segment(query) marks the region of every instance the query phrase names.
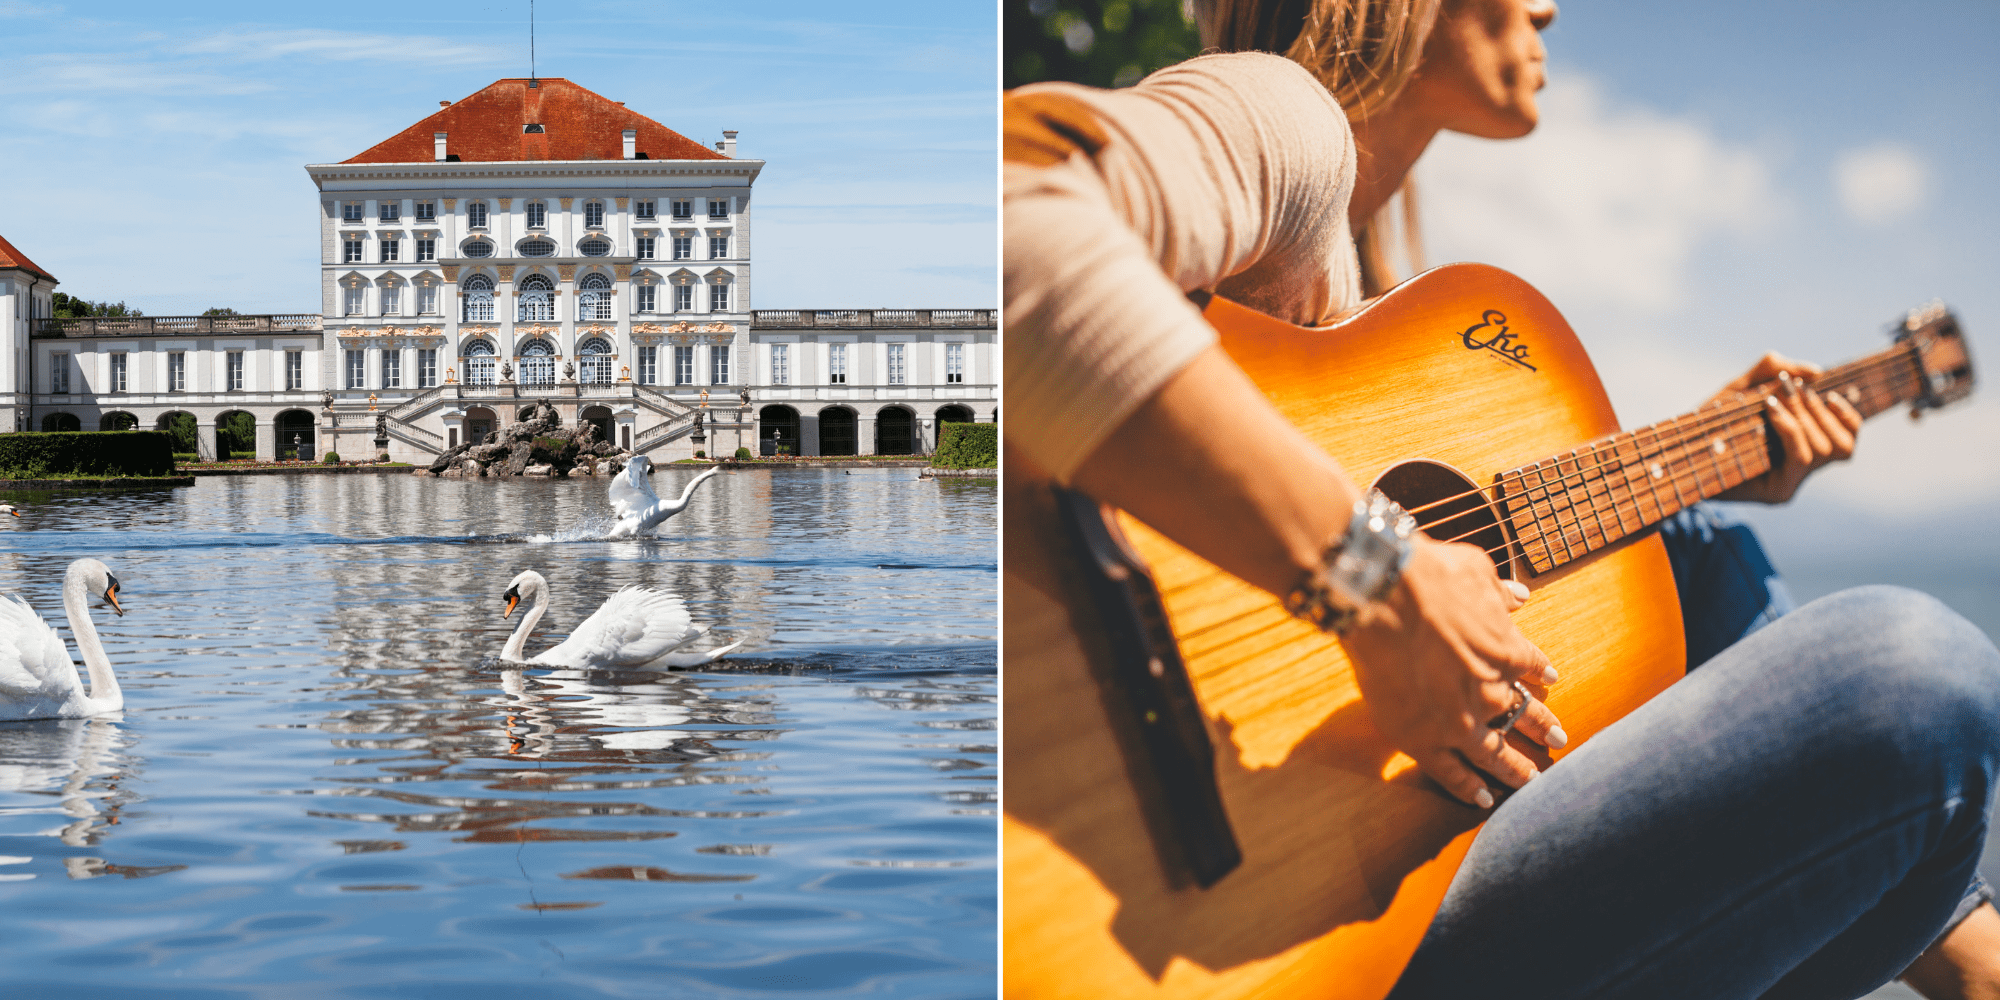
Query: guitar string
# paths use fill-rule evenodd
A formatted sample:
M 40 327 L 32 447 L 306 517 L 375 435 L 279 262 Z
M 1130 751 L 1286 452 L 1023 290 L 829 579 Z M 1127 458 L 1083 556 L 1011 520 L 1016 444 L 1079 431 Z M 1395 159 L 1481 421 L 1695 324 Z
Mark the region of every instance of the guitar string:
M 1574 463 L 1576 471 L 1558 476 L 1554 484 L 1563 484 L 1573 475 L 1581 480 L 1591 473 L 1615 466 L 1628 466 L 1632 463 L 1616 451 L 1620 439 L 1628 439 L 1636 443 L 1640 435 L 1648 431 L 1654 431 L 1654 452 L 1640 451 L 1636 457 L 1640 460 L 1655 459 L 1676 448 L 1687 449 L 1694 441 L 1707 435 L 1719 420 L 1729 423 L 1762 409 L 1762 397 L 1755 403 L 1721 404 L 1704 415 L 1701 411 L 1668 421 L 1658 422 L 1631 432 L 1626 432 L 1603 439 L 1611 450 L 1611 459 L 1587 465 L 1580 462 Z M 1840 374 L 1826 382 L 1825 389 L 1840 389 L 1842 385 L 1876 373 L 1871 370 L 1894 364 L 1896 358 L 1888 357 L 1857 364 L 1854 369 L 1846 371 L 1836 370 Z M 1441 505 L 1477 495 L 1488 504 L 1497 501 L 1501 496 L 1486 497 L 1486 491 L 1498 486 L 1487 486 L 1446 497 L 1406 511 L 1415 514 Z M 1664 440 L 1656 430 L 1663 424 L 1677 423 L 1689 416 L 1700 418 L 1693 430 L 1671 440 Z M 1525 470 L 1531 466 L 1523 466 L 1500 474 L 1503 487 L 1511 473 L 1517 482 L 1526 483 Z M 1553 456 L 1530 465 L 1553 462 L 1560 466 L 1561 456 Z M 1545 481 L 1522 492 L 1530 494 L 1551 484 Z M 1598 443 L 1594 442 L 1572 450 L 1572 455 L 1583 448 L 1591 448 L 1594 452 Z M 1550 503 L 1553 508 L 1554 497 L 1550 495 Z M 1673 433 L 1686 429 L 1677 427 Z M 1532 505 L 1523 512 L 1532 511 Z M 1880 387 L 1870 386 L 1871 391 Z
M 1918 373 L 1906 371 L 1899 374 L 1885 371 L 1899 367 L 1911 358 L 1900 349 L 1883 352 L 1874 358 L 1854 363 L 1849 367 L 1838 368 L 1827 374 L 1831 376 L 1818 381 L 1812 388 L 1823 390 L 1836 390 L 1858 383 L 1865 383 L 1865 390 L 1871 394 L 1888 389 L 1891 397 L 1889 407 L 1903 401 L 1904 397 L 1896 391 L 1896 386 L 1905 379 L 1915 382 Z M 1669 442 L 1659 434 L 1658 429 L 1663 423 L 1677 423 L 1681 418 L 1676 418 L 1672 421 L 1662 421 L 1616 437 L 1627 437 L 1636 443 L 1643 432 L 1652 431 L 1654 439 L 1652 452 L 1641 450 L 1640 458 L 1657 458 L 1676 448 L 1681 450 L 1680 458 L 1667 458 L 1667 464 L 1670 469 L 1676 461 L 1686 461 L 1691 471 L 1696 461 L 1688 449 L 1691 442 L 1704 435 L 1703 429 L 1712 425 L 1717 419 L 1743 417 L 1767 405 L 1762 399 L 1756 403 L 1744 402 L 1731 407 L 1727 405 L 1719 406 L 1709 414 L 1701 416 L 1696 433 L 1684 433 Z M 1260 606 L 1182 634 L 1182 638 L 1192 638 L 1258 614 L 1280 609 L 1274 604 L 1260 604 Z M 1219 575 L 1228 576 L 1224 571 L 1212 568 L 1210 572 L 1162 592 L 1162 596 L 1181 593 L 1195 586 L 1200 586 Z M 1440 500 L 1416 509 L 1420 511 L 1457 499 L 1478 495 L 1484 503 L 1490 503 L 1499 497 L 1488 499 L 1485 494 L 1485 487 L 1476 489 Z M 1601 470 L 1623 462 L 1619 460 L 1596 463 L 1587 467 L 1579 465 L 1575 475 L 1583 477 L 1590 471 Z M 1516 543 L 1508 542 L 1484 552 L 1490 556 L 1503 552 Z M 1582 527 L 1581 517 L 1570 524 L 1578 526 L 1584 540 L 1588 554 L 1588 531 Z M 1468 533 L 1464 537 L 1500 527 L 1500 520 L 1496 517 L 1495 523 Z M 1477 508 L 1433 523 L 1438 524 L 1447 522 L 1466 513 L 1476 512 Z M 1517 481 L 1525 483 L 1525 476 L 1517 469 L 1508 471 L 1516 474 Z M 1555 500 L 1553 495 L 1549 493 L 1548 506 L 1553 513 Z M 1676 470 L 1672 480 L 1677 483 L 1685 473 Z M 1566 482 L 1570 474 L 1564 474 L 1557 482 Z M 1656 509 L 1664 509 L 1656 496 Z M 1630 467 L 1630 462 L 1620 464 L 1621 468 Z M 1567 537 L 1566 527 L 1559 537 Z M 1502 482 L 1504 486 L 1506 473 L 1502 473 Z M 1886 373 L 1886 379 L 1877 377 Z M 1532 511 L 1533 504 L 1525 510 Z M 1558 527 L 1562 527 L 1558 516 Z

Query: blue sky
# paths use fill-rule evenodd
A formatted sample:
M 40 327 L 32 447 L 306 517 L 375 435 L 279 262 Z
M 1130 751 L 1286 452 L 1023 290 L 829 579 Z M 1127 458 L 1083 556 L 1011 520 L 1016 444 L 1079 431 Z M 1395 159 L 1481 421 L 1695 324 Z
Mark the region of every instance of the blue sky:
M 58 277 L 71 295 L 125 301 L 154 315 L 180 314 L 222 304 L 246 312 L 317 311 L 316 197 L 302 165 L 342 160 L 497 79 L 529 72 L 527 1 L 337 4 L 0 1 L 0 75 L 10 82 L 9 136 L 0 145 L 0 189 L 9 192 L 0 233 Z M 710 146 L 725 128 L 740 130 L 739 154 L 769 161 L 756 186 L 756 308 L 997 306 L 995 156 L 996 11 L 981 4 L 906 2 L 624 3 L 542 0 L 535 7 L 537 72 L 570 78 Z
M 1985 380 L 1971 402 L 1916 425 L 1888 414 L 1865 426 L 1855 461 L 1822 472 L 1785 508 L 1747 508 L 1805 594 L 1886 577 L 1955 593 L 1947 599 L 2000 635 L 2000 344 L 2000 48 L 2000 5 L 1970 2 L 1742 4 L 1684 0 L 1670 4 L 1567 2 L 1549 33 L 1550 73 L 1541 129 L 1525 140 L 1503 143 L 1441 138 L 1421 165 L 1431 261 L 1478 259 L 1513 269 L 1547 292 L 1586 341 L 1627 427 L 1686 411 L 1769 349 L 1826 364 L 1879 350 L 1885 325 L 1910 307 L 1940 297 L 1962 317 Z

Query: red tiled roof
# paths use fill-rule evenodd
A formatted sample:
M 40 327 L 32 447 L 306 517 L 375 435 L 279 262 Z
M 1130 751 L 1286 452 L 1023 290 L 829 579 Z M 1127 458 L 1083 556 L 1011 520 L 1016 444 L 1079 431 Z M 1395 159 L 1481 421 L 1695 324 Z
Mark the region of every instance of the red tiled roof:
M 343 163 L 431 162 L 434 158 L 434 132 L 448 132 L 448 152 L 467 162 L 570 160 L 622 160 L 622 130 L 637 130 L 636 151 L 655 159 L 686 160 L 727 159 L 721 154 L 613 101 L 562 78 L 538 78 L 539 87 L 529 88 L 529 78 L 505 78 L 441 110 Z M 523 133 L 525 124 L 542 124 L 545 133 Z
M 57 280 L 53 276 L 30 260 L 3 237 L 0 237 L 0 268 L 20 268 L 34 273 L 53 281 Z

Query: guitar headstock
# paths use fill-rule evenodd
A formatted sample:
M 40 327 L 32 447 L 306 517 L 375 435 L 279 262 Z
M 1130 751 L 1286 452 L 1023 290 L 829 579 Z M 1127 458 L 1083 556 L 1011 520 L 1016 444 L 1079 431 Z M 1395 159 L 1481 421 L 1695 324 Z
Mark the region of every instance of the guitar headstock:
M 1976 381 L 1968 347 L 1957 319 L 1941 302 L 1934 302 L 1911 310 L 1896 330 L 1895 340 L 1909 345 L 1920 376 L 1920 393 L 1912 405 L 1912 415 L 1947 405 L 1969 395 Z

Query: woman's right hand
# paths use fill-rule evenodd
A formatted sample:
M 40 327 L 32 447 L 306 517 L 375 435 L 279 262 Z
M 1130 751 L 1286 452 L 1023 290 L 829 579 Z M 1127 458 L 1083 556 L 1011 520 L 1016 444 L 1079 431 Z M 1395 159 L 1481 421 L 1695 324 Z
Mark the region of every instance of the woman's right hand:
M 1437 543 L 1421 536 L 1390 598 L 1365 608 L 1343 638 L 1370 715 L 1380 732 L 1456 798 L 1480 808 L 1492 808 L 1495 799 L 1476 768 L 1512 788 L 1519 788 L 1540 773 L 1532 761 L 1505 741 L 1505 733 L 1488 728 L 1488 722 L 1512 709 L 1519 696 L 1510 683 L 1515 680 L 1544 687 L 1557 679 L 1547 657 L 1521 634 L 1508 615 L 1527 600 L 1526 587 L 1498 578 L 1491 560 L 1474 545 Z M 1541 701 L 1532 698 L 1514 728 L 1553 750 L 1568 742 L 1556 718 Z

